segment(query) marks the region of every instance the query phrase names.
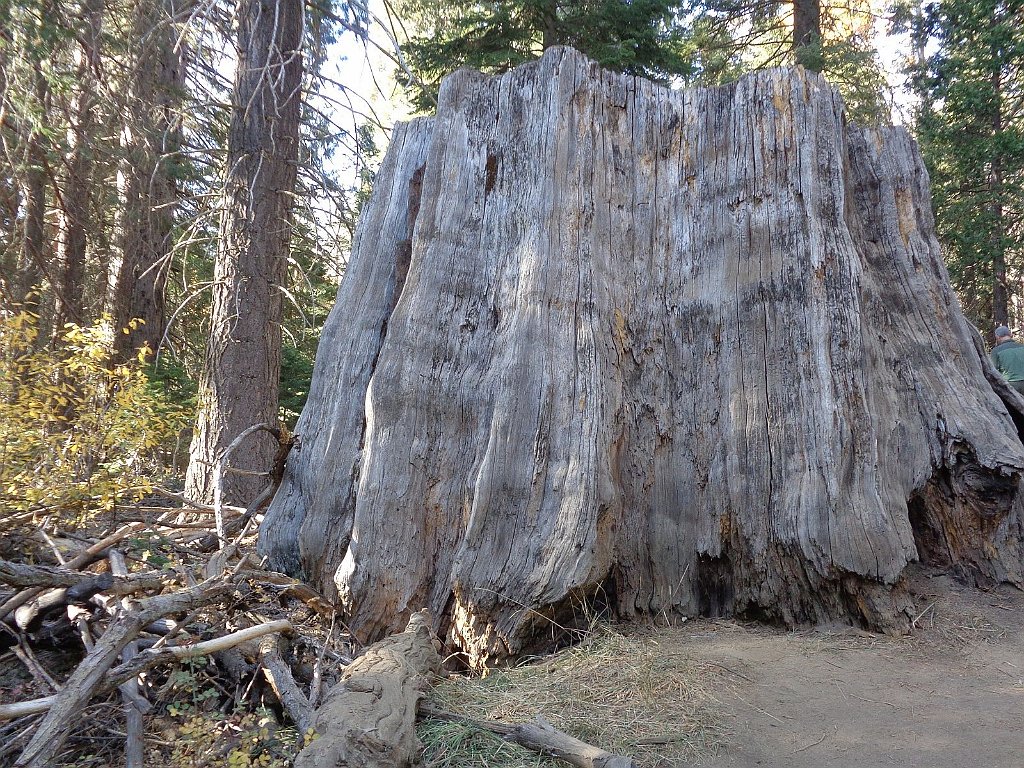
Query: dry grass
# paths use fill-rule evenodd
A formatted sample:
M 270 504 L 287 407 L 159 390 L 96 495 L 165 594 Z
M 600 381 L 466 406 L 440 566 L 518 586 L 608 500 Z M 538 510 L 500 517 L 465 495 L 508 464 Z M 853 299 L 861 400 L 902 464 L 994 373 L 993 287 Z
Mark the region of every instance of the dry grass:
M 435 706 L 470 718 L 496 720 L 512 724 L 528 721 L 540 713 L 556 727 L 580 739 L 614 753 L 631 755 L 639 766 L 682 766 L 714 751 L 719 735 L 711 712 L 709 691 L 720 671 L 710 663 L 692 661 L 675 643 L 663 644 L 655 633 L 632 628 L 624 633 L 612 628 L 600 627 L 582 644 L 526 666 L 496 671 L 483 678 L 452 677 L 435 688 L 431 697 Z M 519 768 L 562 765 L 501 741 L 498 737 L 458 723 L 431 720 L 422 723 L 419 733 L 426 747 L 426 763 L 433 768 L 454 768 L 458 766 L 492 766 L 496 768 Z

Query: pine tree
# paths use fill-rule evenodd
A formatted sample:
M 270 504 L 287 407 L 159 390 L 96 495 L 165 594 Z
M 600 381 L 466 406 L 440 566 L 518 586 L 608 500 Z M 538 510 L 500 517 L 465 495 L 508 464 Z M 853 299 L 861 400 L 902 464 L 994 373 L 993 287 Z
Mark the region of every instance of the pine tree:
M 845 0 L 829 2 L 821 0 L 692 0 L 688 7 L 691 16 L 714 31 L 714 40 L 727 49 L 729 55 L 739 59 L 743 71 L 796 64 L 822 74 L 840 90 L 851 118 L 859 122 L 889 121 L 886 79 L 881 68 L 873 40 L 875 15 L 870 0 Z
M 546 49 L 557 44 L 576 47 L 607 68 L 665 82 L 677 77 L 691 75 L 695 69 L 691 48 L 679 19 L 680 3 L 673 0 L 563 0 L 506 0 L 483 4 L 467 0 L 444 2 L 437 0 L 408 0 L 398 5 L 398 12 L 416 31 L 403 49 L 407 62 L 420 81 L 406 83 L 413 88 L 412 100 L 419 109 L 431 109 L 442 77 L 460 67 L 466 66 L 496 74 L 538 57 Z
M 969 318 L 980 328 L 1024 320 L 1021 280 L 1024 275 L 1024 103 L 1024 28 L 1021 24 L 1023 5 L 1019 0 L 943 0 L 927 9 L 916 34 L 931 36 L 938 48 L 914 79 L 923 104 L 918 119 L 918 135 L 930 170 L 938 232 L 952 279 Z
M 287 270 L 299 147 L 304 12 L 301 0 L 238 0 L 239 60 L 232 99 L 222 223 L 215 266 L 211 320 L 200 390 L 200 411 L 192 442 L 186 490 L 194 499 L 209 499 L 213 494 L 211 469 L 231 442 L 252 425 L 277 423 L 281 351 L 282 290 Z M 225 478 L 225 499 L 230 503 L 248 503 L 261 491 L 266 481 L 253 474 L 269 468 L 276 446 L 255 438 L 236 454 L 236 465 L 250 474 Z

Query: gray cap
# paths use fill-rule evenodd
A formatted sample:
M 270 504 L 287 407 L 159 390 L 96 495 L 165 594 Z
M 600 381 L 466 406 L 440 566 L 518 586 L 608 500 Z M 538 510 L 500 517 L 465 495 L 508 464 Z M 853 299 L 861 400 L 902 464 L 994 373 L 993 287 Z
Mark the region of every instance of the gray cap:
M 996 338 L 1007 338 L 1012 336 L 1010 329 L 1004 325 L 1000 325 L 995 329 L 994 334 Z

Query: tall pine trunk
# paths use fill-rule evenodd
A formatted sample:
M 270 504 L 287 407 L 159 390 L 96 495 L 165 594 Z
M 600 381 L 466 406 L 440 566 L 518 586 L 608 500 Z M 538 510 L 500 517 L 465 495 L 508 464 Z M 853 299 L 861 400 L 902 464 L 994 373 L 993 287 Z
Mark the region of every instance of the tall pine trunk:
M 217 253 L 211 322 L 200 391 L 200 412 L 193 438 L 185 490 L 195 499 L 211 498 L 213 469 L 225 448 L 250 425 L 277 422 L 281 345 L 282 292 L 289 250 L 292 201 L 298 156 L 302 66 L 303 3 L 299 0 L 241 0 L 237 9 L 239 58 L 232 104 L 220 245 Z M 232 455 L 232 466 L 252 472 L 268 471 L 276 446 L 265 438 L 253 437 Z M 228 474 L 225 478 L 224 501 L 236 503 L 252 500 L 266 483 L 260 476 Z
M 41 282 L 43 277 L 47 246 L 45 224 L 46 202 L 45 140 L 41 131 L 26 131 L 26 163 L 21 182 L 21 204 L 23 208 L 22 236 L 15 287 L 17 300 L 23 310 L 39 315 Z M 48 85 L 37 63 L 33 71 L 34 93 L 38 107 L 45 114 L 49 96 Z
M 115 357 L 120 360 L 130 358 L 144 345 L 154 352 L 161 342 L 165 326 L 165 307 L 164 292 L 168 272 L 177 188 L 171 171 L 179 148 L 178 113 L 184 81 L 181 54 L 176 48 L 177 32 L 173 24 L 174 4 L 163 0 L 142 0 L 136 11 L 135 27 L 138 39 L 146 41 L 136 60 L 129 90 L 130 117 L 122 131 L 123 160 L 121 192 L 122 203 L 121 258 L 113 270 L 111 312 L 117 329 L 127 329 L 127 333 L 115 333 Z M 142 325 L 129 326 L 133 319 L 143 320 Z
M 83 323 L 87 320 L 84 307 L 86 258 L 89 235 L 89 203 L 94 191 L 92 179 L 94 110 L 97 98 L 97 74 L 100 64 L 100 47 L 104 0 L 85 0 L 80 9 L 80 44 L 76 54 L 76 89 L 70 107 L 70 123 L 63 179 L 58 197 L 59 217 L 59 273 L 56 283 L 56 318 L 53 331 L 58 338 L 65 323 Z
M 820 0 L 793 0 L 793 16 L 794 20 L 793 47 L 796 62 L 811 70 L 820 72 L 822 68 L 821 61 L 821 13 Z

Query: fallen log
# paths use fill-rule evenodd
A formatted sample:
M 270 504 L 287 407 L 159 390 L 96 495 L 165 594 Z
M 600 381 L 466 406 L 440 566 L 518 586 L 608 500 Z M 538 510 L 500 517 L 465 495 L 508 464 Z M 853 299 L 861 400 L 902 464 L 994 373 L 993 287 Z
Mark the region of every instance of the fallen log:
M 633 768 L 634 764 L 630 757 L 614 754 L 595 746 L 586 743 L 557 729 L 540 714 L 532 722 L 515 725 L 494 721 L 479 720 L 438 709 L 428 704 L 421 704 L 419 712 L 426 717 L 461 723 L 500 735 L 503 739 L 535 752 L 560 759 L 578 768 Z
M 260 662 L 263 666 L 264 674 L 281 704 L 303 735 L 314 729 L 315 713 L 309 701 L 299 688 L 295 681 L 290 669 L 280 654 L 281 636 L 265 636 L 261 641 L 259 647 Z
M 429 612 L 419 611 L 412 616 L 405 631 L 386 638 L 373 645 L 349 666 L 316 713 L 315 728 L 318 737 L 297 756 L 294 768 L 403 768 L 414 764 L 422 748 L 414 730 L 417 705 L 432 677 L 440 671 L 441 662 L 430 627 L 431 620 Z

